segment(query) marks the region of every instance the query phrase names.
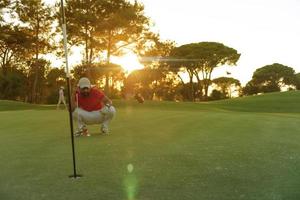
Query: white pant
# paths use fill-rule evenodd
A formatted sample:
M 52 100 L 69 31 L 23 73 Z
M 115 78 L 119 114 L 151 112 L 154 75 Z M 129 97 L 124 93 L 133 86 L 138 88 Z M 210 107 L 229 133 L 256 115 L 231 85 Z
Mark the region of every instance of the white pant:
M 85 126 L 87 125 L 96 124 L 102 124 L 102 128 L 108 129 L 108 125 L 109 123 L 113 118 L 116 112 L 115 108 L 112 106 L 108 107 L 106 106 L 101 109 L 102 110 L 92 111 L 90 112 L 82 109 L 80 108 L 76 108 L 73 113 L 73 117 L 78 120 L 78 128 L 80 129 Z
M 57 104 L 57 107 L 58 109 L 61 103 L 63 103 L 67 109 L 66 101 L 65 103 L 65 98 L 62 96 L 60 96 Z

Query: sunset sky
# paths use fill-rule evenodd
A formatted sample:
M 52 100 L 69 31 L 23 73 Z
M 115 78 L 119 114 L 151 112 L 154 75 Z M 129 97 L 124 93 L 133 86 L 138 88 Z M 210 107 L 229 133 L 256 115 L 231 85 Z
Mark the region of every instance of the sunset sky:
M 155 28 L 160 34 L 163 39 L 168 39 L 173 40 L 179 45 L 195 42 L 208 41 L 214 41 L 222 43 L 237 50 L 242 54 L 237 66 L 222 69 L 212 73 L 215 76 L 225 75 L 226 70 L 230 71 L 234 77 L 238 78 L 244 84 L 250 80 L 255 69 L 276 62 L 292 67 L 298 72 L 300 72 L 300 0 L 183 0 L 140 0 L 145 4 L 146 15 L 150 17 L 155 23 Z
M 226 71 L 231 72 L 233 77 L 237 78 L 244 84 L 250 80 L 255 69 L 270 64 L 277 62 L 294 68 L 296 72 L 300 72 L 300 0 L 183 0 L 138 0 L 145 5 L 145 14 L 153 20 L 154 24 L 154 30 L 159 33 L 162 39 L 167 39 L 175 41 L 179 47 L 179 45 L 195 42 L 209 41 L 220 42 L 228 46 L 236 49 L 242 55 L 236 67 L 224 67 L 213 72 L 213 77 L 224 76 Z M 73 55 L 71 63 L 77 61 Z

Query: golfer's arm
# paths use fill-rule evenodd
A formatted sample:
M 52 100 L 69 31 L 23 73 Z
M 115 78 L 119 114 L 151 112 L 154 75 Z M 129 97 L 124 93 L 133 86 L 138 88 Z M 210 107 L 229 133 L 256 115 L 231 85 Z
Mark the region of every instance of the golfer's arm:
M 104 96 L 103 100 L 102 100 L 104 104 L 107 104 L 112 105 L 112 101 L 106 96 Z

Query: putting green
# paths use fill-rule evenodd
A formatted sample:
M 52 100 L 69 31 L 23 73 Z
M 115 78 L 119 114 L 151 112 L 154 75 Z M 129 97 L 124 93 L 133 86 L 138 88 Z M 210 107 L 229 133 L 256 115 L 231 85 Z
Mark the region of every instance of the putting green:
M 89 126 L 92 136 L 76 138 L 77 171 L 84 177 L 77 180 L 68 179 L 68 175 L 72 174 L 72 167 L 70 137 L 68 114 L 65 110 L 55 110 L 55 106 L 37 106 L 7 101 L 0 101 L 0 119 L 1 123 L 0 136 L 0 200 L 63 200 L 68 199 L 151 200 L 203 200 L 212 200 L 255 199 L 268 200 L 283 199 L 296 200 L 300 199 L 300 92 L 286 92 L 207 103 L 146 102 L 142 105 L 135 102 L 116 101 L 117 115 L 111 125 L 111 136 L 100 136 L 98 126 Z

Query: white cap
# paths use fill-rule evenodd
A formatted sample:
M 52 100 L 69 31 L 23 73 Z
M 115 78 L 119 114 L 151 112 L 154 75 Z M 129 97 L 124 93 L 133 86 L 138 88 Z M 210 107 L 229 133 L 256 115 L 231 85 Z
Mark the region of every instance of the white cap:
M 82 77 L 79 81 L 78 86 L 79 84 L 79 88 L 91 88 L 91 84 L 89 79 L 85 77 Z

